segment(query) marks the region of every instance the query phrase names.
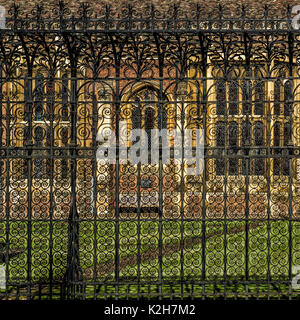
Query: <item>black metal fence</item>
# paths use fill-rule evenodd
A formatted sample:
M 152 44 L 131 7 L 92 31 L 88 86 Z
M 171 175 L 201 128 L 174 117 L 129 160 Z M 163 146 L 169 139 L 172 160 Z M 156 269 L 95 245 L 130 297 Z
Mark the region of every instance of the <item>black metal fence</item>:
M 177 6 L 164 13 L 150 6 L 142 15 L 129 6 L 118 13 L 114 8 L 103 7 L 95 17 L 87 5 L 82 5 L 77 17 L 72 15 L 62 1 L 51 15 L 39 7 L 28 15 L 23 14 L 19 7 L 13 6 L 6 20 L 6 28 L 0 31 L 0 174 L 0 299 L 24 299 L 193 298 L 211 299 L 262 298 L 300 299 L 297 284 L 297 267 L 300 263 L 300 106 L 299 101 L 300 33 L 292 27 L 291 7 L 278 17 L 267 6 L 260 16 L 251 16 L 243 6 L 233 17 L 220 7 L 208 12 L 196 7 L 186 16 Z M 131 136 L 133 129 L 141 129 L 144 135 L 155 129 L 165 133 L 159 138 L 158 162 L 149 164 L 127 162 L 123 141 Z M 173 130 L 181 132 L 182 150 L 186 150 L 187 132 L 192 132 L 192 158 L 175 157 L 176 146 L 173 138 L 163 147 L 164 134 Z M 104 146 L 99 136 L 115 132 L 115 164 L 97 159 L 97 151 Z M 202 170 L 193 174 L 193 159 L 198 160 L 196 131 L 202 132 L 203 144 Z M 153 141 L 148 134 L 147 158 L 153 158 L 151 147 Z M 170 150 L 170 162 L 162 163 L 163 153 Z

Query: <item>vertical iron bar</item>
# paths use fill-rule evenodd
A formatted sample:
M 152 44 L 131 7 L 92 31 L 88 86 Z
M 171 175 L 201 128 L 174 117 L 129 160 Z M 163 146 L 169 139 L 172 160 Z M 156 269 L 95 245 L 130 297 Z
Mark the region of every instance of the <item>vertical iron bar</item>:
M 163 174 L 162 153 L 161 144 L 159 140 L 159 238 L 158 242 L 159 250 L 159 256 L 158 260 L 159 264 L 159 300 L 163 299 L 162 298 L 162 293 L 163 271 L 163 253 L 162 249 L 163 243 Z M 159 106 L 160 120 L 162 119 L 162 80 L 160 80 L 159 99 Z M 161 127 L 161 122 L 160 124 L 160 129 Z M 161 136 L 159 139 L 161 140 Z
M 288 209 L 288 232 L 289 236 L 288 243 L 289 250 L 288 255 L 288 265 L 289 263 L 288 269 L 289 289 L 289 299 L 291 299 L 291 294 L 292 296 L 291 290 L 292 290 L 291 286 L 292 276 L 292 270 L 293 264 L 292 266 L 293 260 L 293 240 L 292 236 L 293 226 L 293 185 L 292 181 L 293 177 L 293 167 L 292 158 L 290 154 L 288 159 L 289 163 L 289 187 L 288 192 L 289 192 L 288 196 L 289 200 Z
M 27 172 L 27 182 L 28 180 L 27 187 L 28 202 L 27 215 L 27 269 L 28 267 L 27 274 L 27 299 L 30 300 L 31 298 L 31 285 L 32 287 L 31 278 L 32 251 L 32 199 L 31 189 L 32 191 L 32 176 L 33 172 L 32 165 L 32 148 L 33 144 L 32 139 L 32 130 L 33 132 L 32 123 L 32 115 L 33 111 L 32 109 L 33 105 L 32 94 L 32 71 L 31 66 L 28 66 L 28 72 L 25 78 L 25 90 L 26 94 L 24 103 L 27 114 L 28 130 L 27 129 L 28 139 L 29 143 L 26 145 L 27 153 L 26 157 L 28 165 Z
M 248 33 L 244 32 L 243 37 L 244 46 L 246 61 L 245 67 L 246 77 L 245 81 L 246 81 L 245 103 L 247 107 L 246 110 L 246 118 L 245 122 L 246 124 L 244 130 L 247 132 L 243 133 L 242 131 L 242 138 L 243 134 L 247 137 L 245 142 L 243 160 L 245 164 L 246 169 L 245 176 L 245 280 L 246 298 L 248 301 L 249 281 L 249 181 L 250 163 L 249 152 L 251 141 L 251 135 L 249 119 L 249 110 L 251 113 L 252 107 L 252 95 L 250 91 L 251 77 L 250 56 L 251 58 L 251 44 Z M 243 6 L 243 28 L 244 26 L 244 21 L 245 9 Z M 243 137 L 242 142 L 243 144 Z
M 9 206 L 10 198 L 9 188 L 10 186 L 10 169 L 13 165 L 13 161 L 11 160 L 10 159 L 10 152 L 8 149 L 10 145 L 10 136 L 11 132 L 10 119 L 10 113 L 9 92 L 7 92 L 6 118 L 6 148 L 7 148 L 5 156 L 6 160 L 6 244 L 5 253 L 6 275 L 6 300 L 8 300 L 8 296 L 9 268 L 9 263 L 8 256 L 10 245 L 9 246 L 10 236 L 10 204 Z
M 270 149 L 271 141 L 271 126 L 270 128 L 271 118 L 270 99 L 268 99 L 267 107 L 267 126 L 266 130 L 267 130 L 266 134 L 267 154 L 267 159 L 262 159 L 262 161 L 266 162 L 267 178 L 267 211 L 268 223 L 267 227 L 268 233 L 268 242 L 267 247 L 268 245 L 267 254 L 267 259 L 268 269 L 267 268 L 268 275 L 267 273 L 268 281 L 268 293 L 269 295 L 269 290 L 271 278 L 270 270 L 271 266 L 271 240 L 270 236 L 271 226 L 270 222 L 271 216 L 270 202 L 271 200 L 271 168 L 270 161 L 271 153 Z
M 137 290 L 138 299 L 139 299 L 140 293 L 141 271 L 141 243 L 141 163 L 140 161 L 137 165 L 137 188 L 138 192 L 137 197 L 137 287 L 138 285 Z
M 162 286 L 163 276 L 162 272 L 163 272 L 162 268 L 163 263 L 162 259 L 163 251 L 162 253 L 163 237 L 163 186 L 162 182 L 163 176 L 162 159 L 161 138 L 160 136 L 159 145 L 159 226 L 158 231 L 159 235 L 158 244 L 158 249 L 159 253 L 158 260 L 159 268 L 158 272 L 159 284 L 159 300 L 163 299 L 162 298 Z M 162 112 L 163 104 L 163 79 L 164 73 L 163 75 L 164 65 L 164 54 L 162 50 L 161 42 L 158 36 L 158 34 L 154 33 L 154 38 L 155 40 L 158 59 L 159 79 L 159 88 L 158 107 L 158 111 L 160 123 L 158 124 L 160 129 L 162 126 L 162 122 L 163 116 Z
M 47 150 L 46 164 L 50 156 L 50 170 L 49 193 L 50 191 L 49 198 L 49 255 L 49 276 L 50 290 L 49 294 L 50 296 L 50 300 L 52 299 L 53 283 L 53 195 L 54 173 L 54 157 L 53 153 L 54 139 L 54 115 L 55 93 L 55 74 L 50 76 L 49 82 L 50 94 L 50 106 L 49 110 L 50 116 L 50 150 Z M 48 138 L 46 135 L 46 139 Z
M 181 159 L 181 171 L 180 192 L 180 199 L 181 197 L 180 204 L 181 202 L 180 209 L 180 262 L 181 267 L 180 271 L 180 275 L 181 295 L 181 299 L 183 299 L 183 295 L 184 273 L 184 191 L 185 187 L 184 180 L 184 168 L 185 162 L 184 153 L 185 147 L 184 149 L 185 138 L 184 129 L 185 119 L 184 100 L 184 96 L 181 96 L 181 118 L 180 116 L 181 124 L 181 144 L 182 148 Z
M 115 123 L 116 145 L 116 154 L 115 177 L 115 276 L 116 300 L 118 300 L 119 292 L 119 234 L 120 230 L 119 219 L 119 184 L 120 180 L 119 175 L 120 168 L 119 159 L 119 145 L 120 141 L 119 132 L 120 110 L 121 99 L 120 90 L 120 77 L 121 67 L 122 51 L 123 45 L 127 42 L 127 38 L 121 42 L 112 36 L 110 34 L 110 40 L 114 57 L 114 61 L 115 65 L 114 67 L 115 71 L 115 109 L 113 113 L 115 116 Z
M 230 131 L 229 133 L 230 125 L 230 124 L 228 120 L 228 111 L 229 106 L 227 100 L 227 88 L 229 87 L 228 82 L 227 80 L 225 83 L 226 92 L 225 109 L 224 123 L 225 121 L 225 137 L 224 148 L 223 153 L 225 161 L 225 166 L 224 171 L 225 169 L 224 184 L 224 207 L 223 226 L 224 238 L 223 242 L 224 254 L 223 259 L 224 267 L 223 272 L 224 294 L 225 300 L 226 298 L 227 276 L 227 210 L 228 184 L 229 166 L 229 162 L 231 158 L 231 154 L 228 153 L 231 151 L 229 144 L 229 139 Z M 230 185 L 230 181 L 229 179 L 229 183 Z M 231 77 L 230 80 L 232 80 Z M 227 73 L 226 76 L 227 78 Z
M 246 294 L 246 298 L 248 301 L 249 280 L 249 176 L 250 164 L 249 153 L 249 149 L 247 148 L 244 156 L 244 160 L 246 165 L 245 171 L 246 169 L 245 176 L 245 270 Z
M 202 196 L 202 205 L 201 228 L 202 228 L 201 233 L 202 237 L 201 238 L 202 256 L 201 254 L 202 272 L 201 276 L 202 284 L 202 299 L 205 299 L 205 292 L 206 270 L 206 207 L 207 185 L 208 175 L 206 167 L 207 163 L 206 159 L 207 149 L 207 122 L 207 102 L 208 96 L 207 79 L 208 75 L 207 70 L 207 60 L 208 44 L 202 33 L 198 33 L 199 40 L 201 47 L 201 61 L 202 59 L 201 70 L 202 73 L 201 78 L 203 87 L 202 88 L 202 120 L 204 150 L 203 155 L 204 159 L 203 160 L 202 189 L 203 187 Z
M 289 185 L 288 190 L 288 202 L 289 200 L 288 207 L 288 228 L 289 238 L 288 243 L 289 249 L 288 258 L 289 264 L 288 268 L 289 290 L 289 299 L 291 299 L 291 291 L 292 271 L 293 245 L 292 240 L 293 222 L 292 224 L 293 218 L 293 163 L 292 161 L 294 156 L 293 139 L 293 116 L 294 112 L 293 107 L 293 85 L 292 78 L 293 80 L 294 52 L 294 37 L 292 33 L 289 33 L 288 37 L 289 49 L 289 91 L 288 95 L 289 95 L 288 99 L 289 115 L 289 130 L 288 153 L 287 152 L 288 158 L 289 171 L 288 182 Z
M 140 292 L 141 272 L 141 220 L 141 170 L 142 166 L 140 161 L 137 165 L 137 297 L 139 300 L 140 296 Z M 141 107 L 140 103 L 138 103 L 138 107 L 140 111 L 139 113 L 138 111 L 138 117 L 142 117 Z M 142 120 L 141 118 L 137 120 L 141 125 L 139 125 L 137 129 L 140 129 L 142 126 Z M 125 142 L 127 149 L 127 139 Z M 148 154 L 149 152 L 149 145 L 148 147 Z M 149 153 L 147 158 L 149 159 Z M 126 153 L 127 155 L 127 151 L 126 149 Z M 130 107 L 133 108 L 133 106 Z
M 67 261 L 68 263 L 66 276 L 67 282 L 67 298 L 74 299 L 76 298 L 76 287 L 82 279 L 82 273 L 80 265 L 79 248 L 79 215 L 77 209 L 76 189 L 77 171 L 77 126 L 77 68 L 77 63 L 73 61 L 74 64 L 71 67 L 71 93 L 70 97 L 71 113 L 71 141 L 69 148 L 71 163 L 71 196 L 70 211 L 68 221 L 68 233 L 69 237 L 68 242 L 68 256 Z
M 95 82 L 98 77 L 97 70 L 96 66 L 94 66 L 93 74 L 92 93 L 92 146 L 93 150 L 92 165 L 92 172 L 93 184 L 91 187 L 91 191 L 93 194 L 93 203 L 93 208 L 91 208 L 93 212 L 94 219 L 93 220 L 94 233 L 93 234 L 93 262 L 94 266 L 93 271 L 94 293 L 94 299 L 96 299 L 96 295 L 97 267 L 97 225 L 97 183 L 98 185 L 97 176 L 97 172 L 98 164 L 96 156 L 97 152 L 97 144 L 96 137 L 97 139 L 98 121 L 98 115 L 97 100 L 96 93 Z
M 115 188 L 115 206 L 116 204 L 115 211 L 115 271 L 116 293 L 116 300 L 120 299 L 119 298 L 119 253 L 120 255 L 119 248 L 120 225 L 119 216 L 119 192 L 120 174 L 119 151 L 119 144 L 120 140 L 119 133 L 120 109 L 121 98 L 120 93 L 120 72 L 121 64 L 120 57 L 117 57 L 115 69 L 116 75 L 116 93 L 115 116 L 116 124 L 115 122 L 116 142 L 116 147 L 117 145 L 116 154 L 115 179 L 116 183 Z

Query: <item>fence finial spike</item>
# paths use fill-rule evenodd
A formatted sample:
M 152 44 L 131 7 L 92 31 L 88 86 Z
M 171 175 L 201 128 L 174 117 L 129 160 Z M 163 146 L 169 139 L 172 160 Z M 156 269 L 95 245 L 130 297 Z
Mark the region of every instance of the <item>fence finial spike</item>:
M 15 0 L 14 2 L 9 10 L 9 14 L 12 14 L 14 17 L 15 20 L 18 16 L 19 14 L 19 6 L 20 8 L 19 4 L 16 4 Z
M 65 7 L 65 3 L 64 0 L 59 0 L 59 3 L 58 4 L 61 12 Z
M 178 12 L 178 5 L 179 4 L 175 3 L 173 5 L 173 14 L 174 18 L 177 18 Z
M 267 18 L 269 13 L 269 5 L 267 4 L 265 4 L 263 8 L 264 8 L 264 17 Z
M 242 17 L 245 17 L 246 13 L 246 8 L 245 4 L 242 4 L 241 8 L 242 12 Z
M 290 17 L 292 9 L 292 7 L 290 3 L 289 2 L 286 6 L 287 12 L 286 10 L 287 16 L 288 17 Z
M 223 14 L 223 7 L 219 2 L 218 8 L 219 14 L 219 18 L 222 18 Z
M 105 4 L 105 10 L 106 12 L 110 12 L 111 6 L 111 4 Z
M 13 7 L 15 11 L 19 11 L 20 5 L 15 2 L 13 3 Z

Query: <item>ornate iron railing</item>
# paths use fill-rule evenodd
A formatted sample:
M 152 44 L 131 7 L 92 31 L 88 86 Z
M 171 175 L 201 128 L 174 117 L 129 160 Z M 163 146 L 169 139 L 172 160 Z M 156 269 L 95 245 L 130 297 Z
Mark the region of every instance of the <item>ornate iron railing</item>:
M 258 298 L 279 298 L 299 299 L 299 291 L 295 285 L 296 268 L 299 263 L 300 160 L 299 53 L 300 40 L 299 31 L 293 28 L 293 16 L 290 6 L 280 13 L 266 6 L 260 16 L 247 11 L 245 6 L 233 13 L 220 6 L 209 11 L 198 6 L 187 11 L 175 6 L 163 12 L 152 6 L 143 9 L 143 14 L 134 7 L 119 8 L 99 5 L 96 15 L 84 3 L 75 16 L 63 1 L 49 13 L 40 6 L 27 15 L 15 4 L 6 18 L 5 29 L 0 30 L 0 174 L 0 265 L 5 275 L 0 295 L 4 299 L 49 299 L 132 298 Z M 166 130 L 160 139 L 158 162 L 153 164 L 132 164 L 125 159 L 120 143 L 131 136 L 133 128 L 148 134 L 154 129 Z M 203 139 L 202 172 L 190 173 L 191 161 L 183 152 L 181 158 L 176 157 L 174 140 L 163 146 L 164 134 L 176 129 L 181 135 L 182 151 L 187 150 L 188 132 L 192 132 L 194 145 L 192 160 L 200 159 L 195 147 L 200 131 Z M 96 158 L 100 145 L 99 136 L 110 130 L 115 133 L 116 151 L 115 163 L 107 163 Z M 171 155 L 170 163 L 162 163 L 162 155 L 169 150 Z M 148 138 L 147 160 L 154 158 Z

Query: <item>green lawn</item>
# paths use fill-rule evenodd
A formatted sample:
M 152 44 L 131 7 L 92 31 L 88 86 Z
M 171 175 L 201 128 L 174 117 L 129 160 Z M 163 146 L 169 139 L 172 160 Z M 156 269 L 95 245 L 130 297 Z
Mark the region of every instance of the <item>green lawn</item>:
M 206 246 L 202 249 L 202 221 L 163 221 L 161 226 L 158 221 L 139 221 L 119 221 L 119 238 L 115 236 L 116 223 L 112 221 L 80 221 L 80 260 L 87 286 L 85 290 L 87 294 L 114 292 L 115 270 L 114 264 L 117 249 L 119 260 L 119 292 L 130 294 L 131 290 L 154 294 L 160 290 L 170 295 L 173 291 L 188 295 L 191 291 L 201 293 L 203 288 L 199 283 L 203 274 L 203 250 L 205 250 L 205 280 L 221 284 L 225 277 L 232 282 L 226 290 L 232 293 L 244 292 L 245 286 L 236 284 L 237 280 L 244 281 L 246 269 L 251 280 L 259 279 L 277 281 L 288 280 L 289 264 L 289 255 L 291 255 L 292 266 L 300 264 L 300 221 L 291 221 L 292 233 L 289 237 L 289 221 L 265 222 L 258 226 L 250 224 L 248 240 L 248 253 L 246 249 L 245 222 L 241 221 L 218 221 L 206 221 L 205 226 Z M 67 223 L 62 221 L 53 221 L 52 225 L 47 221 L 32 221 L 31 225 L 32 235 L 30 239 L 32 259 L 30 265 L 32 283 L 48 283 L 50 272 L 54 281 L 62 280 L 66 269 L 67 253 Z M 15 221 L 8 224 L 0 221 L 0 243 L 5 241 L 7 225 L 9 229 L 10 250 L 23 250 L 21 254 L 9 260 L 9 287 L 12 291 L 16 284 L 26 283 L 28 275 L 28 222 Z M 207 292 L 217 292 L 217 287 L 207 283 Z M 165 283 L 163 286 L 153 285 L 149 287 L 150 282 L 154 283 L 160 281 L 160 275 Z M 98 286 L 88 285 L 95 281 L 106 285 Z M 180 280 L 186 281 L 188 285 L 180 286 Z M 97 266 L 97 276 L 93 273 L 95 265 Z M 160 227 L 162 231 L 162 237 L 158 236 Z M 248 257 L 248 267 L 246 268 L 246 253 Z M 162 244 L 160 252 L 158 248 L 160 240 Z M 225 226 L 227 231 L 225 236 L 223 231 Z M 158 258 L 162 252 L 161 262 Z M 140 285 L 136 285 L 138 278 Z

